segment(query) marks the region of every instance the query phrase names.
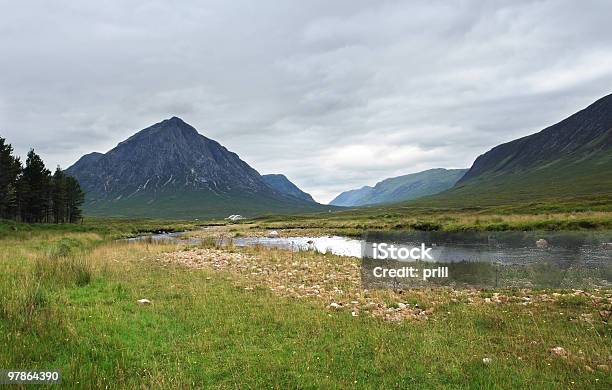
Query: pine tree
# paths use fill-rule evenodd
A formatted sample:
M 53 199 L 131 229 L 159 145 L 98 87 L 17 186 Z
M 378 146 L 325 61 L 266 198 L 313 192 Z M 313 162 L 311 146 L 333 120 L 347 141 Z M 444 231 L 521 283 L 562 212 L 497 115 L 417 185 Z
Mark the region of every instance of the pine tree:
M 74 178 L 70 176 L 66 176 L 66 195 L 67 203 L 66 208 L 67 212 L 67 216 L 66 220 L 71 223 L 77 222 L 81 219 L 82 215 L 81 207 L 84 202 L 84 193 L 81 188 L 79 182 Z
M 53 221 L 55 223 L 65 223 L 68 219 L 68 204 L 66 182 L 66 176 L 58 165 L 52 179 L 51 197 Z
M 17 196 L 16 189 L 17 179 L 22 169 L 19 158 L 12 156 L 13 150 L 11 144 L 6 144 L 4 138 L 0 138 L 0 218 L 15 218 L 17 211 Z
M 22 221 L 27 222 L 48 222 L 50 211 L 51 174 L 49 170 L 45 168 L 44 163 L 40 157 L 31 149 L 27 156 L 26 164 L 17 186 L 17 192 L 20 211 Z
M 43 160 L 31 149 L 28 154 L 25 167 L 23 167 L 18 157 L 13 156 L 13 149 L 11 145 L 6 143 L 5 139 L 0 138 L 0 219 L 12 219 L 30 223 L 51 222 L 60 223 L 69 222 L 73 223 L 79 221 L 82 216 L 81 206 L 84 202 L 84 194 L 76 178 L 66 176 L 59 166 L 52 177 L 50 171 L 46 169 Z

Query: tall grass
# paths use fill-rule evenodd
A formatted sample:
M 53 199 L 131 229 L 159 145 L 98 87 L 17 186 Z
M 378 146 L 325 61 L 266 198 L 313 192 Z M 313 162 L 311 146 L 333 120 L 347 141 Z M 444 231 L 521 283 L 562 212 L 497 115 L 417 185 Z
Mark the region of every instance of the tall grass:
M 4 250 L 9 245 L 9 250 L 4 252 L 2 257 L 3 267 L 1 288 L 2 296 L 0 303 L 0 316 L 19 327 L 29 327 L 32 323 L 32 317 L 38 312 L 47 308 L 49 302 L 59 289 L 85 286 L 90 283 L 93 277 L 93 270 L 84 257 L 85 250 L 99 237 L 92 234 L 84 234 L 78 239 L 71 236 L 47 242 L 40 237 L 35 241 L 14 250 L 15 241 L 4 242 Z M 19 251 L 21 256 L 29 259 L 25 263 L 13 257 Z

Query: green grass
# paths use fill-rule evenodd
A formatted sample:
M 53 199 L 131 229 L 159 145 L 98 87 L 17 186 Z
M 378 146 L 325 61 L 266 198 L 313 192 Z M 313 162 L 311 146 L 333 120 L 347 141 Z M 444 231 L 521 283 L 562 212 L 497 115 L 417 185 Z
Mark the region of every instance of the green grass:
M 51 237 L 60 234 L 93 232 L 101 235 L 107 239 L 131 237 L 142 234 L 164 232 L 172 232 L 198 229 L 204 226 L 212 226 L 226 223 L 222 220 L 191 221 L 152 219 L 103 218 L 102 217 L 89 217 L 85 217 L 82 223 L 72 224 L 33 224 L 19 223 L 8 220 L 0 220 L 0 239 L 7 238 L 26 240 L 35 237 L 39 238 L 44 237 Z
M 581 297 L 534 307 L 471 305 L 461 302 L 444 304 L 428 321 L 387 322 L 366 316 L 354 318 L 347 312 L 328 312 L 316 301 L 282 298 L 265 289 L 244 290 L 232 274 L 167 265 L 157 260 L 163 251 L 180 250 L 176 245 L 132 244 L 112 241 L 106 231 L 73 231 L 35 227 L 25 236 L 18 233 L 0 238 L 0 368 L 60 368 L 63 373 L 63 388 L 170 388 L 193 387 L 240 388 L 504 388 L 611 388 L 610 374 L 596 366 L 610 363 L 611 333 L 609 325 L 572 320 L 585 313 L 596 315 L 595 309 Z M 548 350 L 560 345 L 572 354 L 567 359 L 556 356 Z M 140 307 L 134 301 L 148 297 L 154 304 Z M 483 357 L 493 358 L 489 365 L 482 364 Z
M 543 212 L 539 213 L 525 212 L 508 213 L 504 210 L 498 208 L 469 210 L 402 207 L 403 208 L 372 207 L 325 214 L 262 217 L 241 223 L 245 225 L 250 224 L 253 228 L 276 229 L 292 229 L 323 233 L 330 232 L 346 235 L 360 235 L 369 230 L 416 230 L 425 231 L 430 230 L 459 231 L 476 230 L 480 231 L 537 230 L 577 230 L 612 229 L 612 211 Z

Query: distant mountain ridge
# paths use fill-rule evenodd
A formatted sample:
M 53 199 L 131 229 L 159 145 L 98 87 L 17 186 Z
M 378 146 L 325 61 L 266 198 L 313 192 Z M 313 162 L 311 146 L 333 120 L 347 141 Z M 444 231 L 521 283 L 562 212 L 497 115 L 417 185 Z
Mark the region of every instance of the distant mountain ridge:
M 217 142 L 199 134 L 197 130 L 179 118 L 173 117 L 138 132 L 119 144 L 107 153 L 91 153 L 84 156 L 65 172 L 77 178 L 86 193 L 85 211 L 90 214 L 182 218 L 220 216 L 235 214 L 252 215 L 266 213 L 323 210 L 323 206 L 284 194 L 270 187 L 256 170 Z
M 470 206 L 512 203 L 518 201 L 529 201 L 547 198 L 562 198 L 603 194 L 612 194 L 612 94 L 606 96 L 567 118 L 534 134 L 499 145 L 478 157 L 469 170 L 454 187 L 442 193 L 417 201 L 424 204 L 437 205 L 457 205 Z
M 372 195 L 374 191 L 374 187 L 368 186 L 363 186 L 363 187 L 356 189 L 345 191 L 336 196 L 329 204 L 331 205 L 342 206 L 346 207 L 357 206 L 366 204 L 366 200 Z
M 330 205 L 342 206 L 346 207 L 398 202 L 416 199 L 421 197 L 438 193 L 452 187 L 465 173 L 468 169 L 449 169 L 437 168 L 415 173 L 386 179 L 378 183 L 374 187 L 366 186 L 359 189 L 346 191 L 340 194 L 330 202 Z
M 286 195 L 292 196 L 305 201 L 310 202 L 316 203 L 310 194 L 303 191 L 288 179 L 285 175 L 281 174 L 267 174 L 262 176 L 263 180 L 272 188 Z

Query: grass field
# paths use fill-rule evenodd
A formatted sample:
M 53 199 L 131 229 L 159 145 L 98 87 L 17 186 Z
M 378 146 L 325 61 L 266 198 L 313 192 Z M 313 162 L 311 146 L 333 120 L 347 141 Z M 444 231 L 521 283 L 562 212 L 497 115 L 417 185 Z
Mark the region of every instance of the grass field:
M 612 334 L 606 315 L 612 301 L 611 291 L 418 291 L 363 291 L 352 275 L 356 260 L 308 252 L 299 254 L 261 249 L 215 248 L 213 242 L 195 249 L 173 244 L 128 243 L 114 239 L 136 232 L 179 229 L 196 225 L 155 221 L 89 221 L 77 226 L 50 226 L 0 225 L 0 368 L 41 369 L 61 368 L 64 388 L 174 388 L 178 387 L 257 388 L 611 388 Z M 306 284 L 317 284 L 317 294 L 296 294 L 294 270 L 305 264 L 311 265 Z M 225 256 L 249 262 L 271 272 L 264 274 L 235 266 L 236 261 L 214 263 Z M 151 305 L 137 305 L 136 299 L 151 299 Z M 341 303 L 338 309 L 329 308 L 330 300 Z
M 360 235 L 366 230 L 433 230 L 456 231 L 472 230 L 489 231 L 524 230 L 575 230 L 612 229 L 612 196 L 601 195 L 558 199 L 557 198 L 527 202 L 514 202 L 489 206 L 462 207 L 449 205 L 442 207 L 431 204 L 425 198 L 411 202 L 363 207 L 330 212 L 295 215 L 273 215 L 263 216 L 242 222 L 251 226 L 255 229 L 285 229 L 306 230 L 312 234 L 322 234 L 333 233 L 345 235 Z
M 522 213 L 508 214 L 495 210 L 444 210 L 407 208 L 403 209 L 365 208 L 325 214 L 313 214 L 293 216 L 268 216 L 242 222 L 255 228 L 308 230 L 312 233 L 323 233 L 332 232 L 345 235 L 360 235 L 367 230 L 434 230 L 457 231 L 471 230 L 490 231 L 523 230 L 577 230 L 612 229 L 612 211 L 599 211 L 532 213 Z

